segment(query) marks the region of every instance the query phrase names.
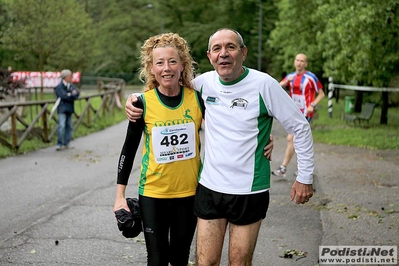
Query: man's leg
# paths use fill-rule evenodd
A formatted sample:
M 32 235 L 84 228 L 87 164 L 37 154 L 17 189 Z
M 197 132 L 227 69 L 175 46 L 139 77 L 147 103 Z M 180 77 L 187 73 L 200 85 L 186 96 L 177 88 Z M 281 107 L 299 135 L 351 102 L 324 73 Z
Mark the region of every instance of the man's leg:
M 227 224 L 227 220 L 225 219 L 203 220 L 205 219 L 198 218 L 197 231 L 197 253 L 196 257 L 197 261 L 197 266 L 219 266 L 220 264 L 221 256 L 223 245 Z
M 229 266 L 252 266 L 252 259 L 256 244 L 261 223 L 262 220 L 258 220 L 260 221 L 247 225 L 239 225 L 229 224 Z
M 284 160 L 282 164 L 283 166 L 287 167 L 295 152 L 293 139 L 295 135 L 289 134 L 287 136 L 287 145 Z
M 65 140 L 64 144 L 65 146 L 69 146 L 72 136 L 73 125 L 72 122 L 72 114 L 68 114 L 67 116 L 66 114 L 65 131 Z
M 287 145 L 283 162 L 276 170 L 272 171 L 272 174 L 279 177 L 285 177 L 286 170 L 289 163 L 295 152 L 293 140 L 294 136 L 295 135 L 289 134 L 287 136 Z
M 58 116 L 58 128 L 57 130 L 58 134 L 57 143 L 57 147 L 61 147 L 64 143 L 64 135 L 65 131 L 66 115 L 63 113 L 59 113 Z

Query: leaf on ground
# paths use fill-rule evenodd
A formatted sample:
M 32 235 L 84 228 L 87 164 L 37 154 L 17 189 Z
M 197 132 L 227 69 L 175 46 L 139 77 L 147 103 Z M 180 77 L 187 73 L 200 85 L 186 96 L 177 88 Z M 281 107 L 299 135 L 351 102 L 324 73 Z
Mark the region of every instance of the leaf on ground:
M 394 209 L 391 209 L 383 211 L 388 214 L 392 214 L 396 212 L 399 212 L 394 210 Z
M 143 238 L 135 238 L 134 241 L 138 243 L 141 243 L 145 244 L 145 239 Z
M 301 257 L 305 257 L 307 256 L 307 252 L 291 249 L 293 250 L 285 250 L 284 249 L 283 254 L 279 255 L 279 257 L 284 258 L 293 258 L 295 256 Z
M 354 214 L 350 215 L 349 214 L 348 218 L 354 220 L 356 220 L 360 217 L 358 215 Z

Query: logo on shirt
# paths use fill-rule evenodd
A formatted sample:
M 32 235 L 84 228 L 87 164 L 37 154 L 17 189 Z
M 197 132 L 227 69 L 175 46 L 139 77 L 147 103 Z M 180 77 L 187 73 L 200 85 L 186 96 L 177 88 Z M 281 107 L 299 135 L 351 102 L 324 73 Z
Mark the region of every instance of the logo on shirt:
M 180 131 L 186 131 L 186 128 L 184 127 L 180 127 L 182 128 L 173 128 L 175 129 L 166 128 L 165 130 L 161 131 L 161 134 L 164 135 L 169 135 L 178 133 Z
M 211 105 L 219 105 L 219 99 L 218 97 L 208 96 L 206 100 L 206 104 L 207 103 Z
M 186 109 L 185 112 L 184 117 L 187 122 L 189 120 L 194 121 L 194 118 L 189 114 L 190 110 L 191 109 Z
M 246 100 L 242 98 L 237 98 L 233 100 L 231 105 L 230 108 L 239 107 L 244 108 L 244 111 L 247 107 L 249 102 Z
M 168 126 L 181 125 L 189 123 L 194 121 L 194 118 L 189 114 L 191 111 L 190 109 L 186 109 L 184 112 L 183 118 L 181 119 L 172 119 L 164 121 L 160 120 L 161 121 L 156 121 L 154 124 L 155 127 L 163 127 Z M 162 134 L 173 134 L 176 132 L 172 132 L 168 130 L 170 129 L 166 129 Z M 175 129 L 175 131 L 178 131 L 183 129 Z

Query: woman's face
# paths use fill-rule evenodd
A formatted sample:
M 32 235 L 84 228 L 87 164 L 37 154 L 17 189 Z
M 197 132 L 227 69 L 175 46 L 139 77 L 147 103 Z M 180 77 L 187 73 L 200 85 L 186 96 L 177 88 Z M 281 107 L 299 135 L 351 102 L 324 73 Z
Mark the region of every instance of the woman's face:
M 159 90 L 165 89 L 167 90 L 180 89 L 179 81 L 183 67 L 180 57 L 176 48 L 172 47 L 158 47 L 153 50 L 153 60 L 151 68 L 151 72 L 159 84 Z

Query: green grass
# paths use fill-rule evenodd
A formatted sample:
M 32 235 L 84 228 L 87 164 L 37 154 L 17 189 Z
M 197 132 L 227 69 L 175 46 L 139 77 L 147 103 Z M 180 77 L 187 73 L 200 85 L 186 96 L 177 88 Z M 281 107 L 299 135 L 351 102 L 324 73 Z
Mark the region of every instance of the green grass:
M 312 122 L 312 130 L 314 141 L 320 143 L 324 143 L 334 145 L 340 145 L 367 148 L 370 149 L 399 149 L 399 107 L 389 108 L 388 113 L 388 125 L 380 125 L 381 107 L 377 105 L 375 109 L 372 117 L 369 122 L 369 126 L 364 127 L 354 126 L 352 122 L 347 124 L 344 118 L 344 100 L 340 99 L 339 103 L 336 103 L 333 99 L 333 115 L 331 119 L 328 114 L 328 99 L 324 98 L 319 104 L 316 117 Z

